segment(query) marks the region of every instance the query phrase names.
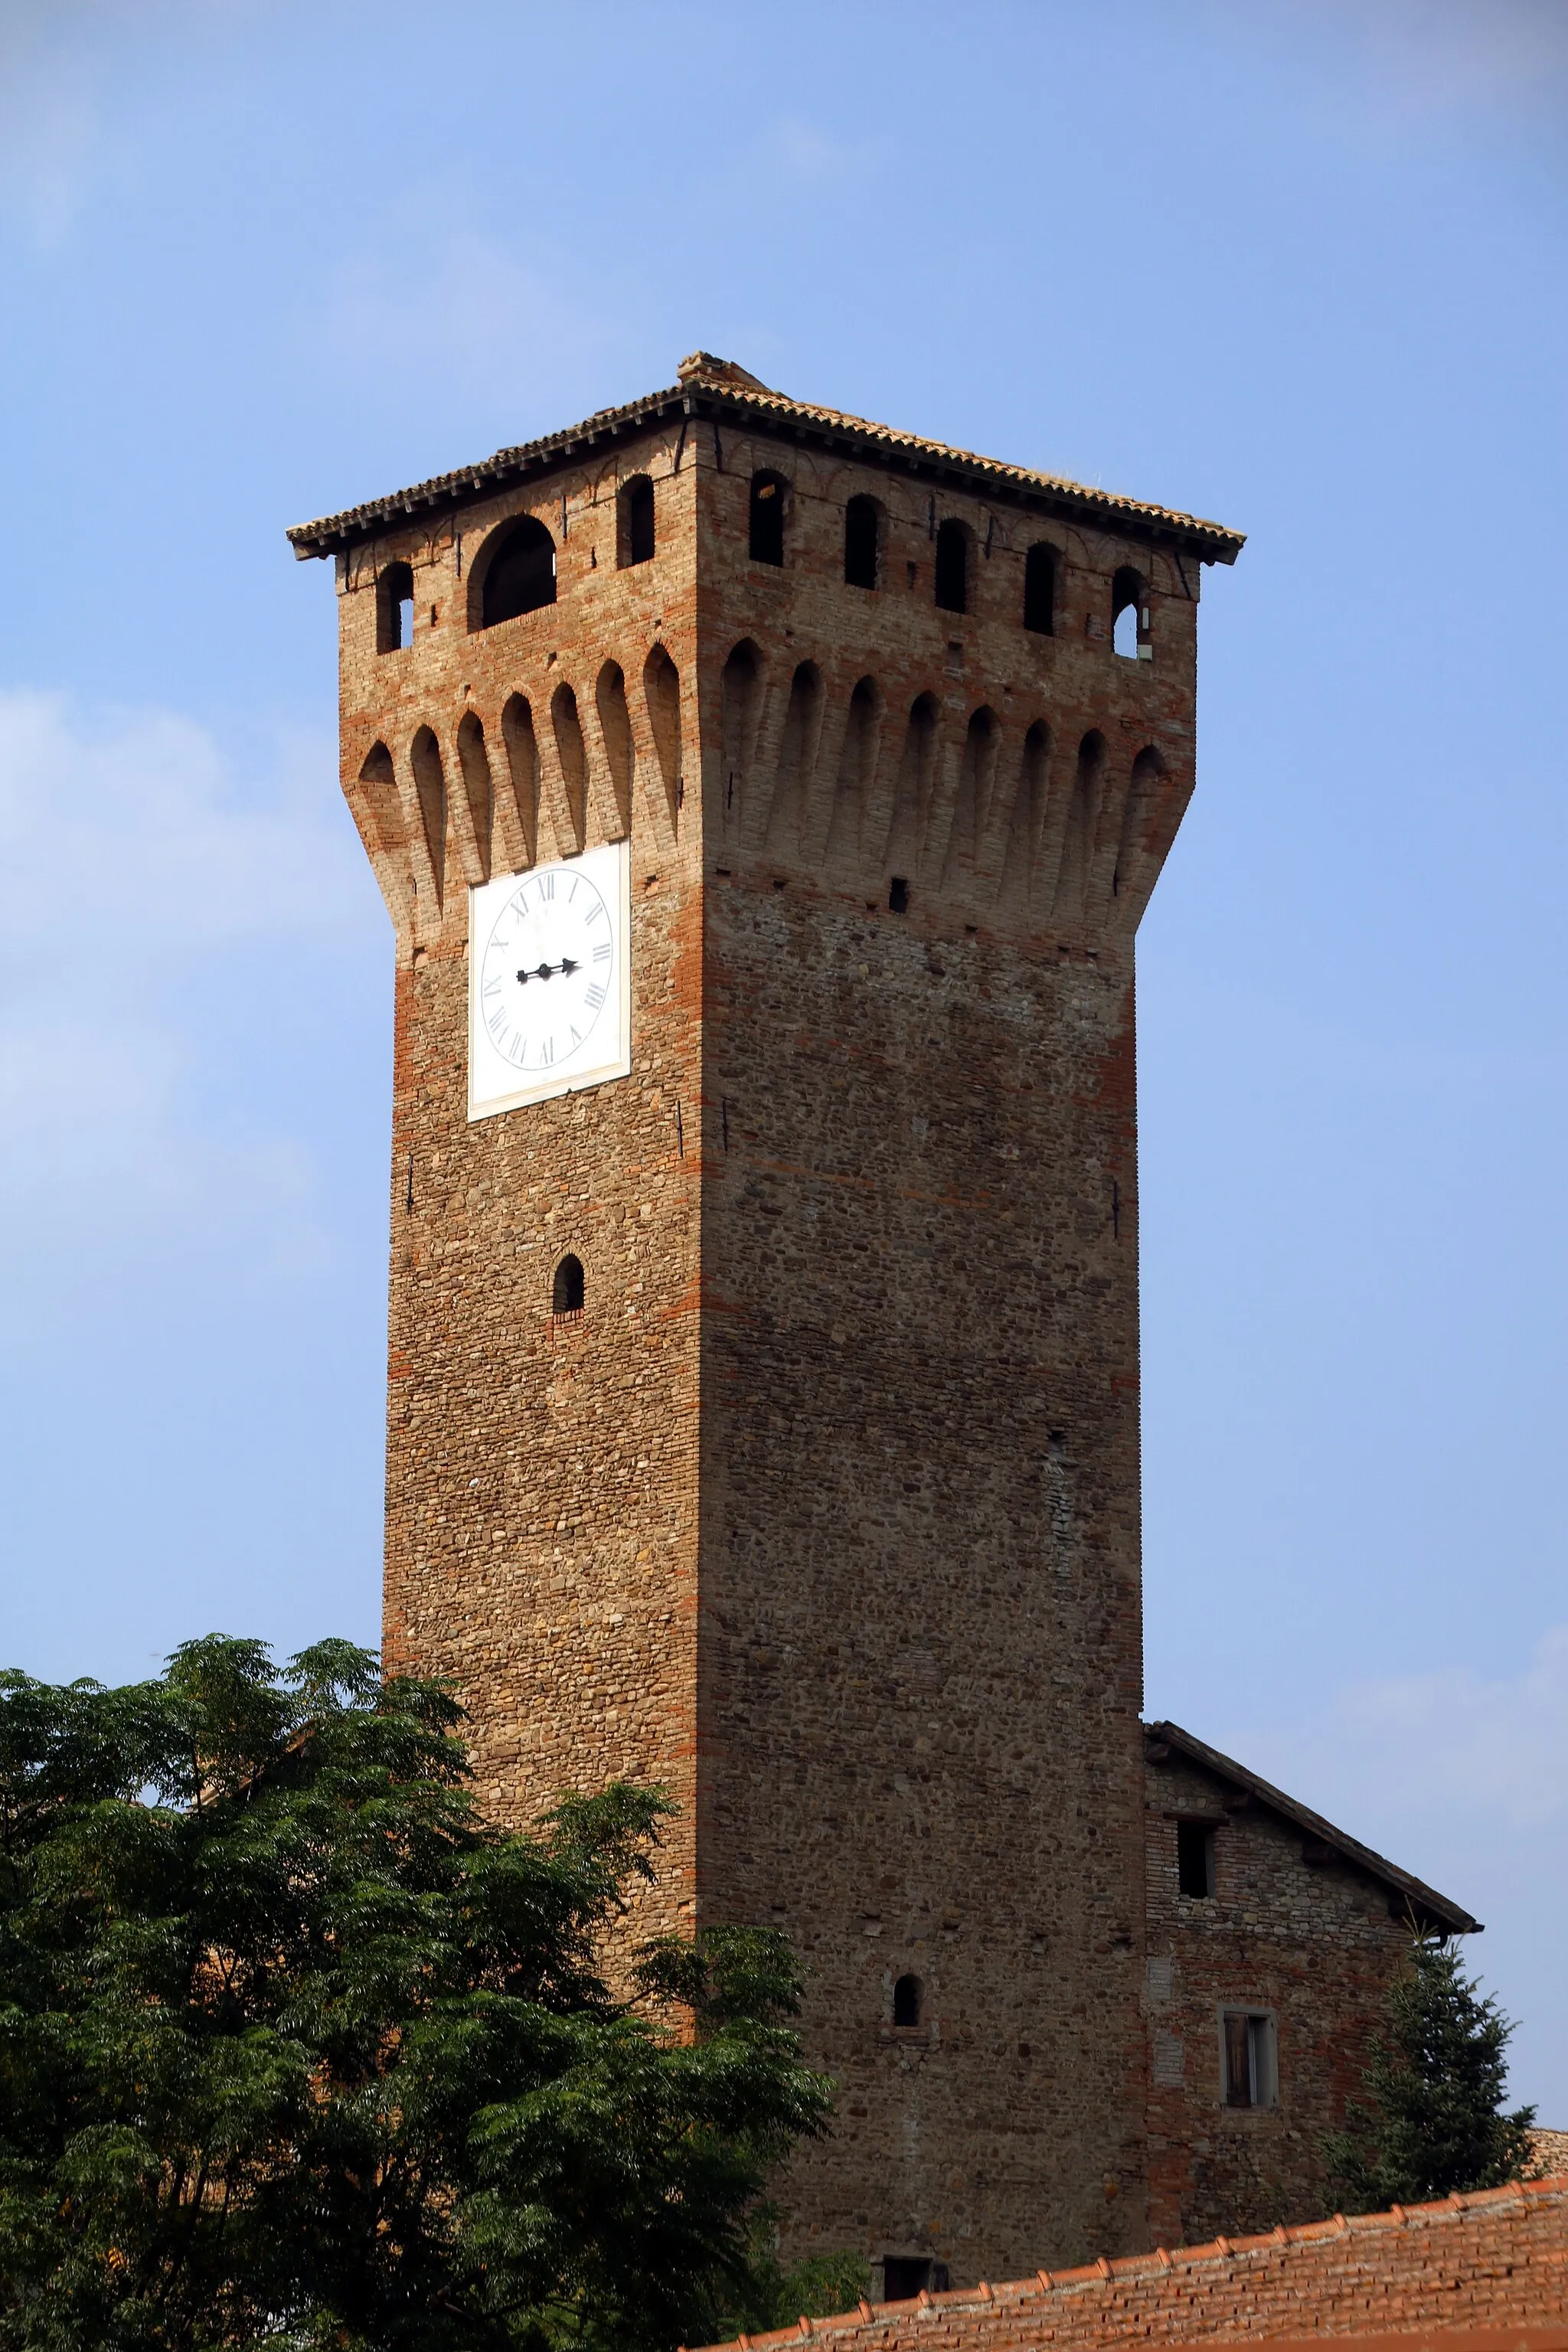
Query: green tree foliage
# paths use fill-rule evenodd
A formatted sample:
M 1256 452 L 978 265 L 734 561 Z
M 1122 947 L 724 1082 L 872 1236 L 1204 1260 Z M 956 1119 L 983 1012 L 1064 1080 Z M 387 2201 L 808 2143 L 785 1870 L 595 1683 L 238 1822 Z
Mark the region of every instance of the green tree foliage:
M 850 2252 L 809 2256 L 787 2266 L 777 2252 L 778 2213 L 771 2204 L 753 2209 L 749 2232 L 749 2256 L 743 2287 L 724 2315 L 721 2326 L 727 2340 L 743 2332 L 764 2333 L 794 2325 L 801 2316 L 826 2316 L 850 2310 L 870 2291 L 870 2266 L 862 2257 Z
M 1458 1946 L 1450 1939 L 1416 1936 L 1409 1965 L 1391 1990 L 1386 2028 L 1374 2042 L 1364 2080 L 1368 2104 L 1347 2109 L 1347 2128 L 1324 2144 L 1331 2179 L 1346 2211 L 1370 2211 L 1501 2185 L 1529 2173 L 1533 2106 L 1505 2114 L 1506 2047 L 1515 2027 L 1465 1973 Z
M 561 1805 L 538 1836 L 503 1835 L 482 1823 L 468 1789 L 458 1707 L 438 1684 L 380 1678 L 374 1655 L 337 1642 L 316 1645 L 279 1672 L 262 1644 L 214 1636 L 179 1649 L 161 1680 L 120 1690 L 0 1676 L 0 2347 L 42 2352 L 205 2352 L 216 2347 L 334 2347 L 336 2352 L 639 2352 L 706 2340 L 757 2295 L 749 2233 L 765 2176 L 797 2140 L 826 2127 L 830 2085 L 804 2068 L 792 2028 L 797 1976 L 781 1938 L 738 1929 L 641 1947 L 629 1999 L 612 1998 L 596 1955 L 650 1864 L 664 1801 L 623 1786 Z

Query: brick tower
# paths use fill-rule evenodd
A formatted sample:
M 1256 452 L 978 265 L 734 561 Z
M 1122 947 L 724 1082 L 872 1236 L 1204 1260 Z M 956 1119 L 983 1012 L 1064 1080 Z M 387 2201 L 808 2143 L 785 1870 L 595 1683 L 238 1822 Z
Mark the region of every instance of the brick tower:
M 527 1823 L 561 1790 L 623 1776 L 665 1782 L 681 1806 L 640 1926 L 756 1922 L 785 1928 L 807 1966 L 806 2049 L 842 2085 L 836 2137 L 800 2157 L 781 2191 L 790 2250 L 862 2250 L 891 2292 L 1137 2248 L 1145 2226 L 1134 932 L 1193 785 L 1195 619 L 1201 565 L 1235 560 L 1240 539 L 1212 525 L 794 403 L 701 353 L 667 391 L 289 535 L 300 555 L 335 555 L 341 618 L 342 781 L 397 935 L 384 1628 L 388 1657 L 454 1675 L 469 1707 L 480 1794 L 498 1818 Z

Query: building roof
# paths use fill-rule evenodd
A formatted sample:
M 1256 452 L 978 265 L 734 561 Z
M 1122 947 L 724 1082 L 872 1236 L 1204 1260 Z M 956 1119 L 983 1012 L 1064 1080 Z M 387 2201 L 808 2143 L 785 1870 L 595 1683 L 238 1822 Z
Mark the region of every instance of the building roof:
M 1308 1844 L 1328 1850 L 1312 1858 L 1326 1861 L 1335 1854 L 1383 1883 L 1419 1921 L 1452 1934 L 1480 1933 L 1482 1925 L 1461 1907 L 1237 1762 L 1170 1721 L 1160 1721 L 1145 1725 L 1146 1751 L 1152 1762 L 1163 1761 L 1162 1747 L 1194 1762 L 1303 1832 Z
M 431 509 L 455 509 L 529 476 L 539 476 L 668 416 L 728 418 L 908 471 L 947 480 L 1100 525 L 1178 542 L 1203 562 L 1234 562 L 1245 538 L 1211 521 L 970 453 L 825 407 L 796 402 L 765 386 L 739 365 L 700 352 L 682 362 L 676 384 L 592 416 L 576 425 L 376 499 L 288 530 L 297 558 L 325 557 Z
M 1568 2234 L 1568 2179 L 1548 2178 L 1358 2215 L 1345 2215 L 1194 2245 L 1110 2258 L 1014 2280 L 921 2294 L 918 2300 L 871 2305 L 738 2339 L 715 2352 L 780 2352 L 816 2338 L 857 2339 L 871 2352 L 892 2352 L 915 2338 L 943 2352 L 1010 2352 L 1055 2346 L 1229 2346 L 1272 2341 L 1277 2352 L 1304 2352 L 1305 2346 L 1410 2347 L 1555 2347 L 1564 2343 L 1561 2273 Z M 1481 2332 L 1480 2315 L 1497 2322 Z

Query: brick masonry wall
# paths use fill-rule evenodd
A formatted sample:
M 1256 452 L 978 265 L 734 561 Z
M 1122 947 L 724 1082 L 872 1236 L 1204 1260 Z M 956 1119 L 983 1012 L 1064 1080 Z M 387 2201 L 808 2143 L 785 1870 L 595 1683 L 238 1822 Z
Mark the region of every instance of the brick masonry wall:
M 807 1961 L 806 2047 L 845 2086 L 838 2137 L 805 2156 L 782 2188 L 788 2245 L 934 2255 L 961 2278 L 1146 2243 L 1132 933 L 1192 787 L 1195 562 L 882 470 L 704 425 L 668 428 L 341 558 L 343 785 L 393 914 L 397 943 L 385 1621 L 388 1660 L 454 1675 L 470 1710 L 479 1790 L 500 1820 L 531 1822 L 562 1789 L 657 1778 L 682 1804 L 641 1929 L 727 1916 L 783 1927 Z M 630 1079 L 468 1125 L 465 1087 L 468 883 L 629 833 L 632 845 L 634 1068 Z M 468 625 L 491 532 L 527 510 L 557 541 L 558 603 L 484 632 Z M 745 501 L 755 464 L 788 478 L 784 565 L 749 561 Z M 862 488 L 882 502 L 880 590 L 843 583 L 844 501 Z M 616 568 L 616 486 L 646 469 L 657 483 L 654 562 Z M 933 607 L 933 530 L 944 515 L 969 526 L 969 612 Z M 1111 576 L 1127 561 L 1147 574 L 1147 659 L 1111 651 Z M 416 635 L 405 651 L 377 652 L 378 576 L 395 560 L 414 566 Z M 1021 628 L 1025 551 L 1039 537 L 1058 553 L 1054 634 Z M 588 1276 L 583 1322 L 552 1318 L 550 1275 L 569 1248 Z M 907 1969 L 926 1987 L 921 2027 L 892 2026 L 892 1983 Z
M 1353 2220 L 1341 2216 L 1308 2226 L 1033 2277 L 1008 2284 L 881 2307 L 740 2341 L 742 2347 L 821 2338 L 877 2352 L 1016 2352 L 1037 2347 L 1082 2347 L 1329 2337 L 1417 2338 L 1548 2348 L 1568 2344 L 1568 2181 L 1562 2178 Z
M 1409 1953 L 1408 1931 L 1390 1913 L 1389 1889 L 1337 1856 L 1309 1864 L 1302 1832 L 1234 1792 L 1187 1759 L 1173 1754 L 1147 1767 L 1147 2007 L 1151 2050 L 1149 2106 L 1150 2231 L 1168 2242 L 1298 2221 L 1321 2210 L 1329 2190 L 1321 2142 L 1343 2123 L 1345 2100 L 1360 2091 L 1372 2035 L 1385 2017 L 1388 1990 Z M 1276 2021 L 1278 2100 L 1258 2108 L 1228 2107 L 1224 2097 L 1220 2018 L 1226 2008 L 1265 2012 Z M 1177 1874 L 1177 1821 L 1213 1823 L 1214 1893 L 1207 1899 L 1181 1895 Z

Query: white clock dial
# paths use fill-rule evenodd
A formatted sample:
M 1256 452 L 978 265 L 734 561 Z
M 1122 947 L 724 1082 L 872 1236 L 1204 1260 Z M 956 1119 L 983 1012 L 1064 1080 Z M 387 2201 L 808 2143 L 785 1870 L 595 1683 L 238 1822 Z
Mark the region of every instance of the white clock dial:
M 622 843 L 475 888 L 470 898 L 470 980 L 469 1112 L 472 1118 L 625 1073 L 628 1066 L 627 845 Z

